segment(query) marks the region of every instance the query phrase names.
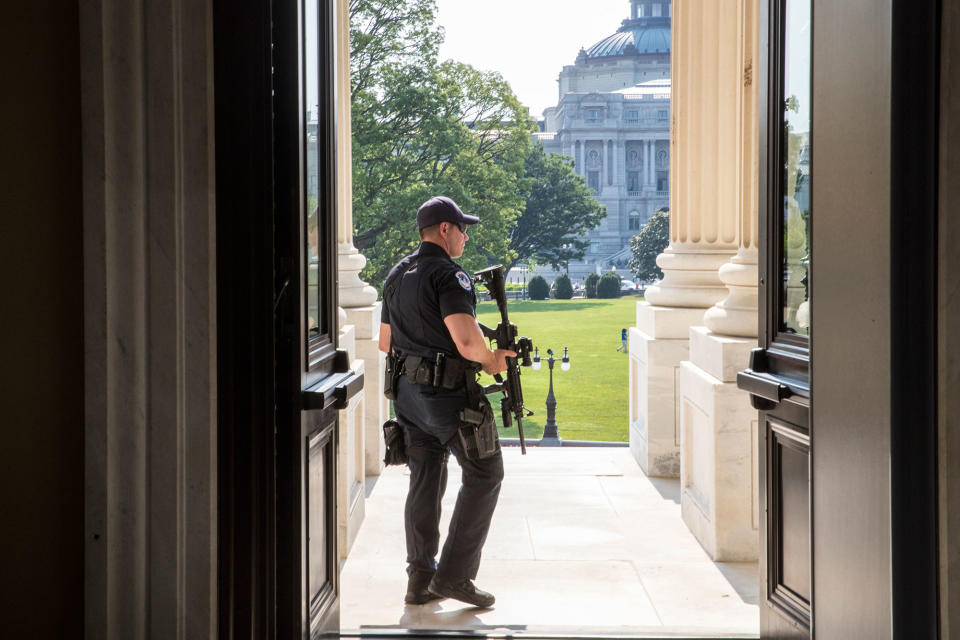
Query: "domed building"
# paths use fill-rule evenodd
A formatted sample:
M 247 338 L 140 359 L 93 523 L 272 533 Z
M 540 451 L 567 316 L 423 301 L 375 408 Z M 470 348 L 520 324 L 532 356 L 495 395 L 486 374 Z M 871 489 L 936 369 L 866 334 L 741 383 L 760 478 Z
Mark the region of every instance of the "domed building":
M 618 30 L 586 49 L 581 49 L 573 65 L 564 66 L 559 75 L 559 98 L 557 106 L 545 110 L 540 132 L 535 135 L 549 152 L 562 153 L 574 159 L 576 171 L 596 193 L 597 200 L 606 206 L 608 216 L 590 234 L 591 245 L 583 261 L 569 264 L 570 276 L 579 278 L 594 270 L 609 270 L 611 266 L 624 267 L 630 256 L 629 239 L 638 232 L 653 212 L 668 205 L 670 105 L 671 0 L 630 0 L 630 17 L 624 20 Z

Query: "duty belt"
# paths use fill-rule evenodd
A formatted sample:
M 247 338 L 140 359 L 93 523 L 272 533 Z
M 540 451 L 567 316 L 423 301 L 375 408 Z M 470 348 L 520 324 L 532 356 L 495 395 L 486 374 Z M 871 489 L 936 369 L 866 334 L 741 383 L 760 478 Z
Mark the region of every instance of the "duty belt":
M 406 356 L 403 360 L 403 373 L 409 382 L 446 389 L 453 389 L 463 384 L 466 380 L 468 372 L 476 373 L 476 365 L 460 358 L 448 358 L 444 353 L 438 353 L 433 360 L 419 356 Z

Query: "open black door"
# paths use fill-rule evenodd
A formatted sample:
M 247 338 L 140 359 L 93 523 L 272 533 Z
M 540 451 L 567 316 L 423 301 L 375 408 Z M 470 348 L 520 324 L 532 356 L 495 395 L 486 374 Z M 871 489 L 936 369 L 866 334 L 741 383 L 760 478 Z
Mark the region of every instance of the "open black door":
M 935 0 L 850 1 L 767 0 L 761 22 L 761 59 L 760 204 L 760 347 L 738 381 L 760 411 L 761 585 L 761 637 L 766 638 L 938 638 L 937 545 L 937 208 L 940 3 Z
M 811 564 L 811 492 L 810 275 L 812 86 L 812 0 L 771 0 L 761 5 L 760 72 L 760 299 L 759 348 L 753 351 L 749 369 L 739 374 L 738 385 L 751 393 L 752 406 L 759 410 L 759 495 L 761 508 L 760 575 L 760 626 L 762 638 L 810 638 L 813 602 Z
M 310 638 L 339 632 L 339 586 L 336 500 L 338 412 L 363 385 L 362 375 L 349 370 L 347 352 L 337 349 L 336 232 L 336 188 L 334 84 L 335 27 L 334 0 L 301 0 L 274 3 L 274 86 L 276 142 L 275 180 L 276 190 L 275 264 L 277 375 L 277 557 L 278 638 Z
M 225 0 L 214 2 L 217 165 L 218 358 L 219 498 L 219 625 L 222 638 L 311 638 L 339 632 L 339 590 L 336 499 L 338 411 L 362 388 L 363 378 L 349 370 L 347 353 L 337 348 L 335 118 L 334 104 L 335 4 L 332 0 L 254 1 L 236 4 Z

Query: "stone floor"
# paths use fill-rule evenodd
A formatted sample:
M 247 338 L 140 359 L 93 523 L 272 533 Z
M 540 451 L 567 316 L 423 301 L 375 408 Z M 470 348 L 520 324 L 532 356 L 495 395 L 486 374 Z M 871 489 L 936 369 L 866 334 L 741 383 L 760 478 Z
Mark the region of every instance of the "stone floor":
M 756 563 L 713 563 L 680 519 L 678 479 L 647 479 L 625 448 L 530 448 L 524 457 L 517 448 L 504 448 L 506 476 L 476 584 L 497 596 L 494 609 L 477 609 L 450 599 L 419 606 L 405 606 L 402 601 L 406 583 L 402 513 L 408 479 L 405 467 L 392 467 L 368 482 L 365 520 L 342 571 L 341 629 L 346 633 L 391 631 L 403 629 L 464 630 L 501 634 L 605 634 L 664 637 L 674 633 L 694 637 L 758 637 L 758 584 Z M 444 501 L 444 518 L 441 530 L 445 532 L 459 484 L 459 469 L 451 458 L 450 483 Z

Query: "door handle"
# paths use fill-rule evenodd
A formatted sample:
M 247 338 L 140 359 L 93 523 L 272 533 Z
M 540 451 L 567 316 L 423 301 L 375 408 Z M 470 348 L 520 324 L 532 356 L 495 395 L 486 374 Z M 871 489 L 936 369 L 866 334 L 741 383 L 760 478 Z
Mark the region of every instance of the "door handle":
M 310 388 L 301 392 L 303 410 L 321 410 L 332 406 L 337 409 L 345 409 L 352 398 L 364 388 L 364 375 L 346 367 L 348 360 L 346 352 L 338 349 L 334 361 L 334 372 Z
M 792 390 L 775 376 L 768 373 L 766 354 L 766 349 L 756 348 L 751 351 L 749 366 L 746 370 L 737 373 L 737 387 L 749 393 L 752 407 L 758 410 L 770 410 L 776 407 L 780 401 L 792 395 Z
M 345 409 L 352 398 L 364 388 L 364 373 L 356 373 L 351 370 L 349 377 L 344 380 L 334 388 L 335 407 L 338 409 Z

